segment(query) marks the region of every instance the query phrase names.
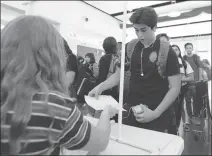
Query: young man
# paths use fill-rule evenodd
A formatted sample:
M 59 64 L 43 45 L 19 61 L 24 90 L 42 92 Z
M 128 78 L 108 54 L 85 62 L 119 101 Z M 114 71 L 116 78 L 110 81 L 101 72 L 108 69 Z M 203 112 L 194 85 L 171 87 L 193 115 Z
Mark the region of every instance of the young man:
M 194 72 L 194 81 L 188 83 L 188 92 L 185 97 L 186 99 L 186 106 L 188 114 L 190 118 L 193 116 L 194 116 L 192 122 L 197 123 L 195 124 L 200 124 L 200 120 L 196 117 L 200 116 L 200 111 L 201 107 L 200 103 L 197 103 L 196 89 L 196 85 L 197 81 L 203 80 L 202 79 L 202 68 L 203 66 L 198 55 L 194 54 L 193 53 L 193 44 L 191 43 L 186 43 L 184 47 L 187 54 L 182 58 L 185 60 L 190 64 Z M 192 104 L 191 99 L 193 100 L 193 115 L 192 113 L 192 109 L 191 104 Z
M 165 78 L 162 78 L 158 71 L 157 65 L 156 64 L 159 52 L 160 44 L 160 40 L 156 40 L 155 32 L 157 25 L 157 21 L 158 17 L 154 9 L 149 7 L 142 7 L 134 12 L 130 19 L 133 24 L 138 41 L 131 56 L 129 58 L 131 58 L 129 96 L 128 94 L 127 104 L 123 107 L 129 111 L 135 106 L 138 106 L 139 110 L 133 113 L 131 112 L 123 113 L 123 123 L 128 125 L 163 132 L 167 129 L 171 119 L 171 115 L 168 109 L 177 97 L 179 93 L 181 84 L 178 59 L 173 49 L 169 45 L 165 74 L 164 72 Z M 98 96 L 102 91 L 112 87 L 118 83 L 120 79 L 120 70 L 117 70 L 117 72 L 104 82 L 92 90 L 89 94 L 91 96 Z M 126 46 L 129 47 L 131 42 Z M 128 49 L 127 53 L 130 54 Z

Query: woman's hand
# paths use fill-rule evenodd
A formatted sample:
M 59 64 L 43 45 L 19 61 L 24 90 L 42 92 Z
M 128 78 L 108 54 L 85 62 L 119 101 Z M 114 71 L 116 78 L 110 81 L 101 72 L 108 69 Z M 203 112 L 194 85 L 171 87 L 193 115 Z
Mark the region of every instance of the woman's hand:
M 108 114 L 110 118 L 113 118 L 118 112 L 119 111 L 115 108 L 109 105 L 105 107 L 102 113 L 104 114 L 104 113 Z

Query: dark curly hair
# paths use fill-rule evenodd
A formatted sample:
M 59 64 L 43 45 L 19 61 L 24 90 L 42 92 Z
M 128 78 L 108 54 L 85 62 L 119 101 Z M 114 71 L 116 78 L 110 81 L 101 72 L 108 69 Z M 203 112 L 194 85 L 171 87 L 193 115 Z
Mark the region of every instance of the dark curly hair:
M 185 60 L 183 58 L 181 54 L 181 50 L 180 50 L 179 46 L 174 44 L 173 46 L 172 44 L 172 48 L 175 47 L 177 47 L 179 51 L 180 52 L 178 56 L 182 61 L 182 63 L 185 69 L 187 68 L 187 64 Z
M 88 53 L 84 56 L 87 57 L 91 58 L 90 59 L 90 63 L 92 64 L 96 62 L 95 59 L 95 57 L 93 53 Z
M 129 20 L 130 20 L 131 23 L 136 24 L 144 24 L 148 26 L 152 29 L 157 26 L 158 16 L 154 9 L 151 7 L 141 7 L 132 14 Z
M 117 42 L 115 38 L 113 37 L 109 37 L 105 38 L 105 40 L 103 42 L 103 49 L 105 50 L 106 54 L 116 54 L 117 52 Z
M 67 55 L 72 55 L 73 53 L 68 44 L 66 40 L 63 38 L 64 45 L 65 49 Z
M 185 50 L 187 46 L 190 45 L 193 47 L 193 44 L 191 43 L 186 43 L 184 46 Z
M 169 36 L 165 33 L 160 33 L 162 34 L 158 34 L 156 37 L 156 39 L 160 39 L 160 37 L 166 37 L 169 42 L 170 37 L 169 39 Z

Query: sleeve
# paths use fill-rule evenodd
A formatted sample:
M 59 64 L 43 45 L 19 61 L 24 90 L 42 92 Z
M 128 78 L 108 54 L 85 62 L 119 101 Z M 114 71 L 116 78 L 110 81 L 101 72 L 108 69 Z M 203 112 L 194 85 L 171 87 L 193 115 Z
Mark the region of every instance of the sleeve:
M 194 72 L 190 64 L 186 61 L 187 66 L 186 70 L 186 74 L 189 74 L 194 73 Z
M 108 74 L 110 63 L 109 59 L 107 59 L 106 55 L 102 57 L 101 58 L 99 62 L 99 73 L 97 81 L 97 85 L 101 83 L 106 80 Z M 108 56 L 108 58 L 112 58 L 110 57 Z
M 90 138 L 91 130 L 91 125 L 88 121 L 83 118 L 83 116 L 78 108 L 77 108 L 75 104 L 74 107 L 69 117 L 66 122 L 59 139 L 59 143 L 60 147 L 64 147 L 69 150 L 74 150 L 82 148 L 87 144 Z
M 168 53 L 168 55 L 166 67 L 165 76 L 170 77 L 168 76 L 173 76 L 179 74 L 180 74 L 180 68 L 177 55 L 176 54 L 172 48 L 171 45 Z

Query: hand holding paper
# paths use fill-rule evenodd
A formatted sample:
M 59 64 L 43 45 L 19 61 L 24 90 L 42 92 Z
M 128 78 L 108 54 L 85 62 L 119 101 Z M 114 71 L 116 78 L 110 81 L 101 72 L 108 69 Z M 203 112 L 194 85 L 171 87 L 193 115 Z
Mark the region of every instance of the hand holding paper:
M 96 97 L 85 96 L 85 100 L 88 105 L 96 110 L 103 110 L 105 106 L 111 105 L 111 106 L 116 108 L 118 110 L 120 109 L 119 104 L 112 96 L 104 95 L 100 95 L 98 99 L 94 98 Z M 122 108 L 123 111 L 127 111 L 126 110 Z

